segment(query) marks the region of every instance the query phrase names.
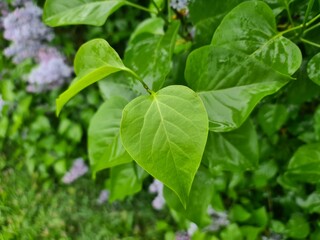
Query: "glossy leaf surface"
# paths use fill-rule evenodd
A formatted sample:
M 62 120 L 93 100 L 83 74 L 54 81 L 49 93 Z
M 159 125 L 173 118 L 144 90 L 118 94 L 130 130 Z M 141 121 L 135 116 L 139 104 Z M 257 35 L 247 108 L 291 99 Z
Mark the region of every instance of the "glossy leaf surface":
M 110 178 L 107 183 L 108 187 L 110 191 L 110 202 L 112 202 L 116 200 L 122 200 L 127 196 L 133 195 L 141 190 L 142 186 L 143 179 L 139 178 L 137 174 L 137 166 L 133 163 L 126 163 L 128 164 L 123 164 L 112 168 L 111 171 Z
M 210 130 L 219 132 L 232 130 L 238 127 L 242 124 L 262 98 L 277 91 L 292 78 L 279 73 L 263 63 L 242 53 L 232 50 L 211 46 L 206 46 L 192 52 L 188 57 L 185 75 L 188 85 L 200 95 L 206 107 L 208 113 L 210 125 Z
M 315 83 L 319 85 L 320 85 L 320 70 L 319 72 L 320 66 L 320 53 L 317 53 L 309 62 L 307 68 L 308 75 L 311 80 Z
M 187 201 L 193 180 L 201 161 L 202 156 L 207 138 L 208 130 L 208 123 L 206 111 L 200 98 L 190 89 L 184 86 L 169 86 L 151 95 L 138 97 L 132 101 L 125 107 L 121 124 L 121 137 L 125 148 L 136 162 L 150 174 L 161 181 L 175 192 L 179 197 L 185 207 Z
M 137 73 L 152 90 L 157 91 L 161 88 L 164 82 L 166 77 L 170 71 L 171 67 L 171 61 L 173 49 L 176 39 L 178 31 L 180 25 L 178 21 L 174 21 L 171 25 L 167 31 L 164 35 L 149 35 L 141 34 L 135 37 L 135 39 L 131 42 L 126 50 L 125 57 L 125 64 Z M 139 88 L 141 84 L 137 82 Z M 145 93 L 144 88 L 141 93 Z
M 292 75 L 301 65 L 301 53 L 298 47 L 292 42 L 282 36 L 282 34 L 277 32 L 275 17 L 272 11 L 268 5 L 260 1 L 250 1 L 240 4 L 229 13 L 223 20 L 213 36 L 212 45 L 240 51 L 267 64 L 276 70 L 284 74 Z
M 122 115 L 122 111 L 128 102 L 120 97 L 113 97 L 102 104 L 91 120 L 88 131 L 88 149 L 90 162 L 92 171 L 94 175 L 98 171 L 118 165 L 132 161 L 132 159 L 126 151 L 123 146 L 120 137 L 120 123 Z
M 320 178 L 320 143 L 313 143 L 315 144 L 310 144 L 302 146 L 295 152 L 289 163 L 288 169 L 285 176 L 291 179 L 303 182 L 314 183 L 318 183 Z
M 214 187 L 214 180 L 211 174 L 205 168 L 200 168 L 197 173 L 194 180 L 190 193 L 190 197 L 188 198 L 187 205 L 186 209 L 184 209 L 180 202 L 178 197 L 168 188 L 164 187 L 164 195 L 167 205 L 171 208 L 183 215 L 184 217 L 200 226 L 204 226 L 208 225 L 211 221 L 208 214 L 208 207 L 212 198 L 213 191 Z
M 256 132 L 254 127 L 250 120 L 248 121 L 239 128 L 231 132 L 221 133 L 209 132 L 206 148 L 204 153 L 203 160 L 208 166 L 208 167 L 213 169 L 218 166 L 225 170 L 236 171 L 242 171 L 256 168 L 258 164 L 259 156 L 258 140 Z
M 66 25 L 85 24 L 99 26 L 103 25 L 109 16 L 119 8 L 125 4 L 125 0 L 66 0 L 47 0 L 45 5 L 44 10 L 43 18 L 45 23 L 52 27 Z
M 92 84 L 108 76 L 113 73 L 121 71 L 126 71 L 132 73 L 132 71 L 124 66 L 120 58 L 113 48 L 108 44 L 108 42 L 102 39 L 94 39 L 82 45 L 78 51 L 75 58 L 74 65 L 74 69 L 77 77 L 72 85 L 63 93 L 59 97 L 56 101 L 57 107 L 57 115 L 59 114 L 63 106 L 74 96 L 82 90 Z

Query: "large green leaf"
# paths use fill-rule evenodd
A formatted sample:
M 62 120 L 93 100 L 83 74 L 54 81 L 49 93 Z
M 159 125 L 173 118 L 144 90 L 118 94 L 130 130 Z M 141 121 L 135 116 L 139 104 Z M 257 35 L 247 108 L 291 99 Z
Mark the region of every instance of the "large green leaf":
M 213 36 L 212 45 L 240 51 L 246 54 L 251 58 L 255 58 L 265 63 L 281 73 L 291 75 L 300 67 L 302 59 L 300 50 L 294 43 L 282 36 L 282 34 L 277 32 L 277 28 L 275 18 L 273 13 L 269 6 L 265 3 L 260 1 L 255 2 L 251 1 L 240 4 L 229 13 L 223 20 Z
M 126 50 L 124 63 L 136 72 L 152 90 L 157 91 L 161 88 L 164 82 L 166 77 L 171 69 L 171 61 L 173 50 L 175 43 L 178 31 L 180 25 L 178 21 L 174 21 L 176 22 L 172 22 L 170 26 L 164 35 L 160 35 L 140 34 L 136 36 L 131 42 Z M 142 87 L 139 83 L 137 87 Z M 141 90 L 145 93 L 144 89 Z
M 78 51 L 75 58 L 74 65 L 75 72 L 77 77 L 72 85 L 63 93 L 59 97 L 56 101 L 57 106 L 56 111 L 58 116 L 63 106 L 74 96 L 79 92 L 88 86 L 108 76 L 113 73 L 121 71 L 125 71 L 135 75 L 132 71 L 124 66 L 120 58 L 116 52 L 108 43 L 108 42 L 102 39 L 94 39 L 82 45 Z
M 310 79 L 317 84 L 320 85 L 320 70 L 319 72 L 320 66 L 320 52 L 313 57 L 312 58 L 309 62 L 307 68 L 307 72 Z
M 180 202 L 178 197 L 170 189 L 165 187 L 163 192 L 165 197 L 166 203 L 171 209 L 173 209 L 181 214 L 186 218 L 195 223 L 199 226 L 203 227 L 209 224 L 211 221 L 208 214 L 208 207 L 211 201 L 213 194 L 214 184 L 214 180 L 212 175 L 204 168 L 199 168 L 199 169 L 196 175 L 190 192 L 190 196 L 188 200 L 186 209 L 184 209 Z
M 185 207 L 193 180 L 201 161 L 207 138 L 208 130 L 208 121 L 206 111 L 199 96 L 190 89 L 184 86 L 169 86 L 147 96 L 141 96 L 133 100 L 125 107 L 121 124 L 121 136 L 124 147 L 138 164 L 153 176 L 161 181 L 175 192 L 179 197 Z
M 314 143 L 312 144 L 304 145 L 298 149 L 290 160 L 288 168 L 285 176 L 291 179 L 303 182 L 316 183 L 320 182 L 320 143 Z
M 107 182 L 108 189 L 110 190 L 110 201 L 112 202 L 116 200 L 122 200 L 127 196 L 133 195 L 134 194 L 140 191 L 142 187 L 143 178 L 139 177 L 137 168 L 138 166 L 134 163 L 126 163 L 128 164 L 124 164 L 117 166 L 116 166 L 111 169 L 110 178 Z
M 210 168 L 214 168 L 218 166 L 225 170 L 236 171 L 241 171 L 250 169 L 254 169 L 258 165 L 259 155 L 258 140 L 256 132 L 253 125 L 250 121 L 246 121 L 240 128 L 230 132 L 225 133 L 221 133 L 209 132 L 206 148 L 203 156 L 203 160 Z
M 122 115 L 122 111 L 128 102 L 120 97 L 113 97 L 108 100 L 102 104 L 91 120 L 88 131 L 88 149 L 90 162 L 93 174 L 94 174 L 98 171 L 118 165 L 132 161 L 132 159 L 129 154 L 125 151 L 120 138 L 120 123 Z
M 44 9 L 43 18 L 45 23 L 52 27 L 58 26 L 80 24 L 85 24 L 99 26 L 103 25 L 109 16 L 110 15 L 123 5 L 125 4 L 125 0 L 47 0 Z
M 211 46 L 206 46 L 193 51 L 188 57 L 185 74 L 188 85 L 200 95 L 206 107 L 208 113 L 211 131 L 230 131 L 240 126 L 246 119 L 254 108 L 262 98 L 277 91 L 291 79 L 290 77 L 279 73 L 263 63 L 238 51 Z

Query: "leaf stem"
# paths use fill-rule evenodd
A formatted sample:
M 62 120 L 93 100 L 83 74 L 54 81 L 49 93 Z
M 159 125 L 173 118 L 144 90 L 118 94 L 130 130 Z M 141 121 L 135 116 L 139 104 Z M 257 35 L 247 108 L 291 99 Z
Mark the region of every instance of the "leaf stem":
M 149 94 L 151 95 L 153 92 L 148 86 L 142 79 L 142 78 L 135 73 L 135 72 L 130 69 L 126 68 L 125 70 L 135 77 L 142 85 Z
M 137 4 L 127 1 L 125 1 L 125 3 L 126 5 L 134 7 L 143 11 L 144 11 L 148 12 L 152 14 L 156 14 L 156 15 L 159 13 L 149 9 Z
M 291 14 L 288 2 L 287 1 L 287 0 L 284 1 L 285 5 L 285 6 L 287 13 L 291 26 L 295 27 L 294 26 L 294 24 Z
M 301 42 L 303 42 L 312 46 L 314 46 L 320 48 L 320 44 L 318 44 L 316 43 L 303 38 L 300 38 Z
M 302 36 L 304 34 L 304 30 L 306 26 L 308 17 L 309 17 L 310 13 L 314 3 L 314 0 L 309 0 L 309 1 L 306 12 L 304 18 L 303 24 L 300 32 L 300 36 Z
M 320 26 L 320 22 L 314 25 L 309 28 L 306 29 L 303 33 L 304 36 L 307 32 L 311 31 L 316 28 Z
M 167 0 L 167 4 L 168 18 L 169 24 L 171 22 L 172 18 L 171 13 L 170 0 Z

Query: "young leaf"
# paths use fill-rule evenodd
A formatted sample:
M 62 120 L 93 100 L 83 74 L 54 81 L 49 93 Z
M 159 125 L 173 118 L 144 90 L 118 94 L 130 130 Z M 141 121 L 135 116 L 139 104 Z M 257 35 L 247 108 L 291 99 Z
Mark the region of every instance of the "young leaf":
M 173 21 L 167 31 L 164 35 L 148 35 L 142 34 L 136 36 L 131 42 L 126 50 L 124 63 L 136 72 L 152 90 L 157 91 L 161 88 L 164 82 L 166 77 L 170 71 L 171 67 L 171 60 L 174 46 L 179 28 L 180 24 L 179 21 Z M 141 86 L 139 83 L 139 87 Z
M 222 167 L 222 169 L 232 171 L 241 171 L 256 168 L 258 164 L 259 156 L 258 140 L 256 132 L 253 125 L 250 120 L 248 121 L 239 128 L 233 131 L 225 133 L 221 133 L 209 132 L 206 148 L 203 157 L 203 161 L 208 164 L 209 168 L 213 168 L 217 166 Z
M 74 66 L 75 72 L 77 76 L 74 83 L 63 93 L 59 97 L 56 101 L 57 106 L 56 111 L 58 116 L 63 106 L 74 96 L 79 92 L 88 86 L 108 76 L 113 73 L 121 71 L 125 71 L 135 75 L 132 71 L 124 66 L 120 58 L 113 48 L 106 41 L 102 39 L 94 39 L 82 45 L 78 51 L 75 58 Z
M 185 77 L 188 84 L 192 89 L 198 92 L 204 103 L 208 113 L 210 125 L 210 130 L 218 132 L 225 131 L 229 131 L 239 127 L 247 118 L 251 112 L 262 98 L 277 91 L 291 79 L 289 76 L 281 74 L 274 70 L 264 63 L 235 50 L 231 50 L 212 46 L 206 46 L 193 51 L 188 58 L 185 73 Z
M 133 195 L 141 190 L 142 186 L 143 179 L 139 178 L 137 174 L 136 167 L 135 163 L 129 163 L 113 167 L 111 170 L 110 178 L 107 182 L 108 189 L 110 190 L 110 202 L 114 202 L 116 200 L 122 200 L 127 196 Z
M 67 25 L 81 24 L 85 24 L 99 26 L 103 25 L 109 16 L 118 9 L 125 4 L 125 0 L 47 0 L 44 7 L 43 19 L 46 24 L 52 27 Z
M 320 178 L 320 143 L 314 143 L 312 144 L 304 145 L 298 149 L 290 160 L 287 172 L 286 171 L 285 176 L 291 179 L 303 182 L 312 183 L 318 183 Z
M 154 177 L 161 181 L 178 195 L 184 207 L 185 207 L 194 177 L 200 164 L 206 141 L 208 132 L 208 121 L 206 112 L 202 102 L 198 95 L 188 88 L 184 86 L 169 86 L 147 96 L 140 96 L 129 103 L 124 109 L 121 124 L 121 138 L 124 146 L 133 159 L 143 168 Z
M 307 72 L 310 79 L 315 83 L 319 85 L 320 85 L 320 70 L 319 72 L 320 66 L 320 52 L 313 57 L 312 58 L 309 62 L 307 68 Z
M 132 159 L 126 151 L 123 146 L 120 137 L 120 123 L 122 115 L 122 111 L 128 102 L 120 97 L 113 97 L 108 100 L 103 104 L 100 107 L 96 113 L 91 119 L 88 131 L 88 149 L 90 162 L 92 171 L 95 176 L 96 172 L 101 170 L 132 161 Z

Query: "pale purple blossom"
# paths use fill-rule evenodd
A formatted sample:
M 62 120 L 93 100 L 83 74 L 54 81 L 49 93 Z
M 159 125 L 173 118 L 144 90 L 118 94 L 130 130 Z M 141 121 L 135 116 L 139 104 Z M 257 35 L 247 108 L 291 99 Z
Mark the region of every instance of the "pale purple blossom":
M 26 2 L 23 7 L 17 8 L 12 12 L 3 17 L 3 23 L 4 31 L 3 35 L 6 40 L 12 41 L 11 45 L 8 48 L 4 49 L 4 55 L 13 58 L 13 62 L 17 64 L 29 58 L 35 58 L 39 50 L 45 46 L 45 42 L 53 40 L 53 34 L 52 30 L 44 25 L 41 21 L 42 10 L 31 2 Z
M 175 235 L 175 239 L 178 240 L 191 240 L 191 238 L 187 232 L 183 231 L 178 231 L 180 232 L 176 232 Z
M 189 225 L 188 230 L 187 228 L 187 232 L 189 236 L 193 236 L 194 234 L 198 229 L 198 227 L 195 223 L 191 222 Z
M 64 59 L 60 56 L 54 56 L 52 57 L 40 62 L 40 63 L 37 67 L 33 68 L 28 77 L 27 82 L 28 82 L 27 91 L 32 92 L 41 92 L 54 89 L 60 86 L 65 83 L 66 79 L 70 77 L 72 73 L 72 68 L 65 64 Z
M 83 159 L 81 158 L 77 158 L 73 163 L 72 167 L 71 168 L 64 176 L 62 180 L 65 184 L 69 184 L 73 182 L 79 178 L 84 175 L 88 172 L 88 168 Z
M 2 111 L 2 110 L 5 104 L 6 104 L 2 97 L 2 95 L 0 95 L 0 116 Z
M 109 191 L 105 189 L 106 190 L 103 190 L 101 191 L 99 196 L 97 200 L 97 204 L 100 205 L 101 205 L 106 202 L 109 198 L 110 193 Z
M 279 240 L 283 239 L 282 235 L 276 233 L 272 233 L 268 236 L 262 236 L 262 238 L 260 239 L 265 240 Z
M 205 230 L 214 232 L 219 230 L 224 227 L 228 226 L 230 223 L 229 219 L 228 221 L 228 216 L 226 212 L 220 211 L 222 212 L 217 211 L 210 206 L 209 205 L 207 212 L 211 217 L 212 219 L 212 223 L 208 226 L 205 229 Z
M 188 11 L 188 2 L 190 1 L 186 0 L 171 0 L 170 2 L 170 6 L 174 9 L 180 12 L 181 11 Z
M 154 209 L 159 210 L 163 209 L 163 208 L 165 204 L 165 200 L 163 194 L 163 183 L 156 179 L 155 178 L 153 182 L 149 187 L 149 192 L 152 193 L 156 193 L 157 195 L 152 202 L 152 205 Z

